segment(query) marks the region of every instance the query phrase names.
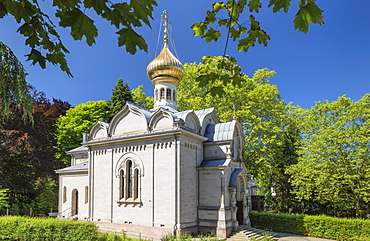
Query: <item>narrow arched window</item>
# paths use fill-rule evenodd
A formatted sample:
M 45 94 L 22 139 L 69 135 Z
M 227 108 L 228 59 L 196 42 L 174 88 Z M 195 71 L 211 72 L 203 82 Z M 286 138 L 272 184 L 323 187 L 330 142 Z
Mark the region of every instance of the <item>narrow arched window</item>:
M 173 99 L 172 97 L 173 101 L 176 101 L 176 92 L 177 91 L 173 90 Z
M 119 188 L 120 192 L 119 194 L 119 198 L 122 199 L 124 198 L 124 192 L 125 194 L 124 189 L 125 189 L 124 182 L 125 184 L 124 179 L 124 170 L 120 170 L 120 184 Z
M 171 99 L 171 89 L 169 88 L 167 88 L 166 93 L 166 99 Z
M 138 198 L 139 190 L 139 170 L 137 169 L 135 169 L 134 174 L 134 199 L 137 199 Z
M 166 89 L 162 88 L 160 90 L 160 99 L 165 99 L 165 90 Z
M 130 160 L 126 162 L 128 163 L 126 165 L 127 181 L 127 199 L 130 198 L 132 198 L 132 189 L 133 191 L 132 184 L 133 184 L 132 181 L 132 161 Z
M 65 185 L 63 188 L 63 202 L 64 204 L 67 200 L 67 189 Z
M 88 186 L 85 186 L 85 203 L 89 202 L 88 201 Z
M 158 99 L 158 89 L 155 89 L 155 101 L 159 100 Z

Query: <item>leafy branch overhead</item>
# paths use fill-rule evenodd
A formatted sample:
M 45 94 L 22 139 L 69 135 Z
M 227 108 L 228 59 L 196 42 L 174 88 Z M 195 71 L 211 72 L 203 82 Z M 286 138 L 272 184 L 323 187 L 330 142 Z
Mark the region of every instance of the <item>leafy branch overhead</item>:
M 216 41 L 222 36 L 221 29 L 223 27 L 227 28 L 228 36 L 234 41 L 238 40 L 237 48 L 239 52 L 243 51 L 247 52 L 251 46 L 255 46 L 256 42 L 265 46 L 267 46 L 270 36 L 261 28 L 260 24 L 256 19 L 254 15 L 256 13 L 263 7 L 261 0 L 230 0 L 226 2 L 221 2 L 223 1 L 213 3 L 212 10 L 207 12 L 205 20 L 201 22 L 193 24 L 191 27 L 194 31 L 194 35 L 203 38 L 208 43 Z M 317 0 L 298 0 L 298 10 L 293 21 L 295 29 L 304 33 L 307 33 L 311 23 L 315 23 L 320 25 L 324 24 L 322 11 L 315 2 Z M 268 5 L 274 13 L 281 11 L 288 12 L 291 5 L 292 0 L 270 0 Z M 250 15 L 247 19 L 242 13 L 246 10 L 250 12 Z M 244 24 L 248 18 L 249 25 Z
M 95 43 L 95 39 L 98 35 L 98 30 L 94 23 L 94 21 L 87 13 L 95 14 L 106 20 L 118 29 L 116 33 L 118 36 L 118 46 L 126 46 L 126 51 L 134 55 L 138 49 L 147 51 L 148 47 L 143 37 L 136 33 L 134 28 L 146 25 L 150 27 L 150 17 L 152 19 L 153 7 L 157 5 L 156 0 L 130 0 L 130 2 L 120 2 L 116 3 L 106 0 L 53 0 L 52 6 L 56 7 L 55 17 L 57 17 L 60 26 L 64 28 L 70 28 L 70 33 L 74 40 L 79 40 L 86 39 L 86 43 L 90 46 Z M 63 44 L 60 36 L 56 29 L 57 27 L 50 18 L 41 8 L 38 0 L 4 0 L 0 2 L 0 18 L 10 15 L 14 17 L 18 24 L 22 24 L 16 31 L 26 37 L 25 44 L 31 48 L 30 52 L 27 56 L 32 65 L 39 64 L 41 68 L 46 68 L 46 62 L 57 65 L 71 77 L 73 76 L 68 66 L 65 54 L 69 53 L 68 49 Z M 91 8 L 94 11 L 86 11 Z
M 223 88 L 225 86 L 229 83 L 236 87 L 240 87 L 245 80 L 245 74 L 241 72 L 241 67 L 237 63 L 236 59 L 232 57 L 228 56 L 217 57 L 217 58 L 210 56 L 205 56 L 201 58 L 203 59 L 204 66 L 200 68 L 199 73 L 200 74 L 196 79 L 197 82 L 199 82 L 199 87 L 210 86 L 209 91 L 212 96 L 222 96 L 225 92 Z M 212 67 L 214 67 L 218 70 L 216 73 Z

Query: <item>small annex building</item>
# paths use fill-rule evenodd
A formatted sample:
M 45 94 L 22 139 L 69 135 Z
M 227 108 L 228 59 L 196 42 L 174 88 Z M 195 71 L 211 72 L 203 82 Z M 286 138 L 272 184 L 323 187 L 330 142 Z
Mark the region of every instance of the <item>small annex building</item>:
M 249 225 L 248 213 L 249 209 L 247 192 L 248 188 L 247 170 L 242 160 L 243 132 L 240 122 L 235 121 L 221 123 L 213 108 L 198 110 L 177 111 L 176 102 L 177 87 L 184 75 L 183 65 L 168 49 L 166 28 L 162 52 L 147 66 L 147 73 L 154 86 L 155 107 L 149 110 L 128 102 L 120 112 L 116 114 L 110 123 L 99 121 L 91 129 L 90 133 L 84 135 L 82 146 L 66 152 L 72 156 L 72 166 L 55 171 L 59 174 L 59 218 L 71 218 L 115 225 L 125 232 L 157 237 L 182 233 L 190 234 L 209 233 L 225 238 L 240 225 Z

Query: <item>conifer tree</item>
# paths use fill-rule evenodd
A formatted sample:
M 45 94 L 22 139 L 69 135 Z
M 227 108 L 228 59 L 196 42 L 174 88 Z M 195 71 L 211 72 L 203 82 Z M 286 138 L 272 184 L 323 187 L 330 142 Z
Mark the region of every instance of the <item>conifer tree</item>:
M 117 80 L 117 84 L 112 91 L 112 96 L 111 96 L 109 101 L 108 102 L 108 106 L 110 110 L 111 114 L 111 118 L 122 109 L 126 102 L 127 101 L 133 101 L 132 95 L 130 89 L 128 85 L 128 83 L 124 83 L 122 79 Z

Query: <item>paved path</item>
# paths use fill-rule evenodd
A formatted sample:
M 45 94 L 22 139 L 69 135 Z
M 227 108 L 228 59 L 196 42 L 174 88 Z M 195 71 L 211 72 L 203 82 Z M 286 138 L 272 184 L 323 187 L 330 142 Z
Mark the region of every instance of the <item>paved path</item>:
M 227 241 L 238 241 L 249 240 L 253 237 L 258 240 L 262 238 L 265 233 L 267 233 L 271 235 L 275 241 L 333 241 L 333 240 L 317 238 L 298 235 L 282 233 L 274 232 L 270 232 L 263 230 L 245 226 L 241 226 L 238 231 L 233 232 L 227 239 Z

